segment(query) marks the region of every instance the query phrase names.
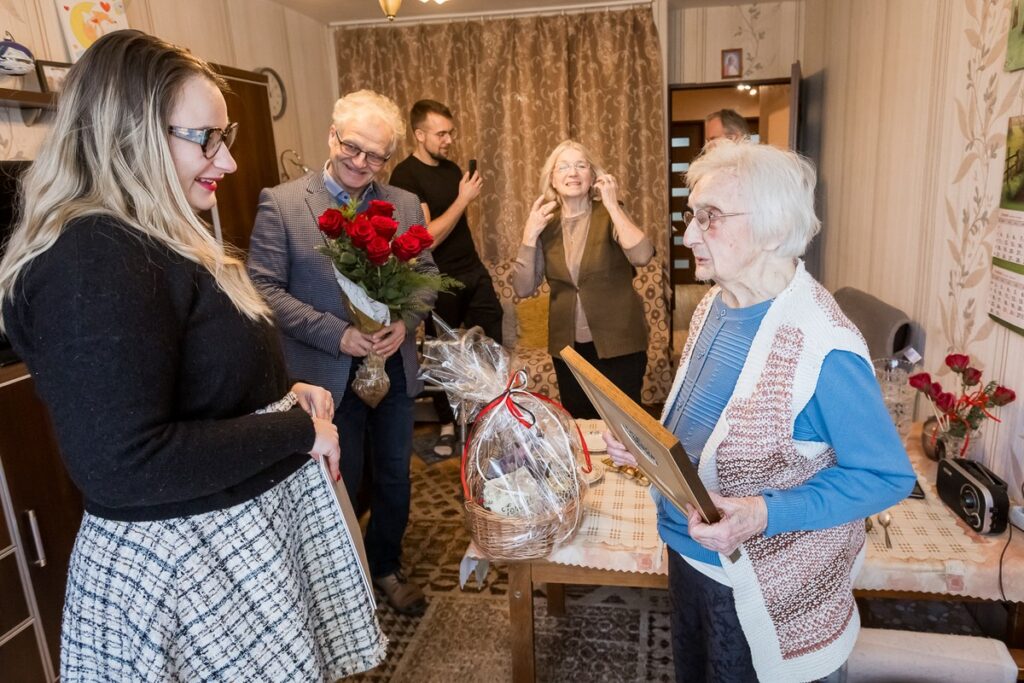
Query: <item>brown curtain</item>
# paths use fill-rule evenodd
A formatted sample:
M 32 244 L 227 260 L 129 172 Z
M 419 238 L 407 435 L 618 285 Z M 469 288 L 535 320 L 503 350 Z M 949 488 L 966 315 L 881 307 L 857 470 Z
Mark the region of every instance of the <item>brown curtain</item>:
M 666 146 L 662 120 L 664 96 L 658 38 L 649 7 L 547 16 L 462 21 L 450 23 L 339 29 L 334 33 L 341 94 L 367 87 L 390 97 L 405 111 L 418 99 L 430 98 L 446 103 L 453 111 L 459 133 L 452 158 L 465 168 L 469 158 L 477 158 L 486 183 L 480 199 L 471 207 L 469 218 L 482 259 L 494 265 L 514 260 L 530 205 L 539 193 L 539 171 L 550 150 L 567 137 L 586 145 L 620 183 L 622 201 L 637 224 L 645 227 L 658 251 L 654 262 L 639 273 L 635 284 L 644 299 L 651 335 L 649 370 L 644 392 L 645 403 L 663 401 L 671 378 L 668 356 L 669 325 L 666 290 L 668 212 Z M 411 130 L 405 153 L 413 148 Z M 405 157 L 400 150 L 392 164 Z

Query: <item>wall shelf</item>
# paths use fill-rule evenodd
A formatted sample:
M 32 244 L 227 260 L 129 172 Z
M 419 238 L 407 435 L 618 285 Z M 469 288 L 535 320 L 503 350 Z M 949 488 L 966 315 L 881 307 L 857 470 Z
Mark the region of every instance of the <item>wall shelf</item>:
M 4 88 L 0 88 L 0 106 L 36 109 L 46 109 L 51 110 L 56 108 L 56 95 L 51 93 L 44 93 Z

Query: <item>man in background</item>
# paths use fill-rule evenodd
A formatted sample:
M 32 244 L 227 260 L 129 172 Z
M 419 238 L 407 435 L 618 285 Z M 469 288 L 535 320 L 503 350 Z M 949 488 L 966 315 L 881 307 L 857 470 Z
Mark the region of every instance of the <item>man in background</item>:
M 736 141 L 749 136 L 750 132 L 747 122 L 739 113 L 734 110 L 725 108 L 711 113 L 705 119 L 705 144 L 721 138 L 726 138 Z
M 461 289 L 439 295 L 434 310 L 452 328 L 480 326 L 486 335 L 502 343 L 502 309 L 495 293 L 490 275 L 479 258 L 466 217 L 466 209 L 479 195 L 482 188 L 482 178 L 474 168 L 465 174 L 449 157 L 456 133 L 452 114 L 448 107 L 434 100 L 419 100 L 410 110 L 410 122 L 416 141 L 415 151 L 395 167 L 390 178 L 390 184 L 416 194 L 422 203 L 427 228 L 434 240 L 433 257 L 441 273 L 463 282 Z M 435 455 L 446 457 L 453 453 L 455 439 L 453 411 L 445 394 L 437 392 L 434 396 L 434 405 L 441 424 L 440 438 L 434 448 Z M 426 322 L 428 334 L 436 334 L 429 317 Z

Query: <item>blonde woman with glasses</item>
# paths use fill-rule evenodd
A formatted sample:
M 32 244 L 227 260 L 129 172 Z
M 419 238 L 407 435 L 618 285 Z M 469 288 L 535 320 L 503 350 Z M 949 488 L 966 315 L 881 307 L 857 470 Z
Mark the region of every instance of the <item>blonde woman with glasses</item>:
M 569 344 L 639 404 L 647 359 L 647 331 L 642 302 L 632 285 L 636 267 L 645 266 L 654 255 L 652 243 L 628 216 L 619 203 L 617 179 L 603 170 L 584 146 L 568 139 L 555 147 L 545 162 L 540 177 L 540 194 L 531 207 L 514 267 L 513 287 L 518 297 L 532 297 L 546 277 L 551 290 L 549 318 L 549 350 L 554 362 L 561 402 L 574 417 L 595 419 L 600 417 L 558 353 Z
M 327 458 L 332 475 L 338 476 L 339 445 L 331 394 L 318 387 L 289 381 L 269 309 L 251 283 L 238 256 L 225 252 L 196 213 L 214 207 L 218 183 L 237 168 L 230 151 L 237 125 L 229 122 L 220 79 L 207 64 L 185 51 L 137 31 L 119 31 L 100 38 L 72 68 L 58 105 L 53 134 L 45 141 L 21 188 L 20 217 L 0 267 L 1 327 L 34 376 L 37 390 L 49 409 L 69 473 L 84 495 L 86 510 L 71 559 L 62 627 L 61 676 L 62 681 L 331 680 L 378 665 L 386 645 L 341 515 L 313 459 Z

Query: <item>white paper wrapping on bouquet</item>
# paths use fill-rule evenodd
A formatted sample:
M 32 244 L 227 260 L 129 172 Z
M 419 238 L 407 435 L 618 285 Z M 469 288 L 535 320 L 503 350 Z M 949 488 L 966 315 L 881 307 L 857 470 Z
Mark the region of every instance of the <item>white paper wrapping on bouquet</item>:
M 369 297 L 364 289 L 334 269 L 336 280 L 350 303 L 375 321 L 386 327 L 391 323 L 390 310 L 386 305 Z

